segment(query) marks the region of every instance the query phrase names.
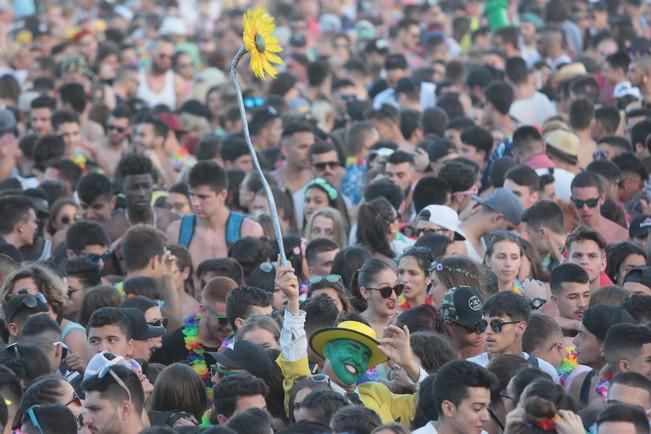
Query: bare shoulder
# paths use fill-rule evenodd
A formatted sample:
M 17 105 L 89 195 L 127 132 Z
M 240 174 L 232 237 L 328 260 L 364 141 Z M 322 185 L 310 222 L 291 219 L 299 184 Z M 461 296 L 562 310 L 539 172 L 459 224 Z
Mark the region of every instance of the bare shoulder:
M 264 236 L 264 232 L 261 225 L 257 222 L 249 218 L 245 218 L 242 225 L 241 233 L 242 237 L 248 236 L 255 237 L 260 237 Z

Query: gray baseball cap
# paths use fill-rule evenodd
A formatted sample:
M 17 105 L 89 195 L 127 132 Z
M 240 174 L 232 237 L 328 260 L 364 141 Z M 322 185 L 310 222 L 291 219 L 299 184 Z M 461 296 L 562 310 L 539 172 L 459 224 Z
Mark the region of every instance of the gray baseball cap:
M 15 131 L 16 127 L 16 122 L 15 118 L 13 114 L 10 110 L 6 109 L 0 109 L 0 134 L 2 134 Z
M 443 319 L 449 321 L 465 326 L 471 327 L 477 325 L 483 319 L 482 308 L 482 303 L 480 294 L 477 289 L 469 286 L 457 286 L 449 289 L 444 295 L 441 307 Z
M 511 191 L 504 188 L 496 188 L 489 196 L 485 197 L 474 196 L 473 199 L 479 203 L 495 212 L 504 216 L 504 218 L 516 226 L 520 224 L 524 209 L 518 197 L 513 193 Z

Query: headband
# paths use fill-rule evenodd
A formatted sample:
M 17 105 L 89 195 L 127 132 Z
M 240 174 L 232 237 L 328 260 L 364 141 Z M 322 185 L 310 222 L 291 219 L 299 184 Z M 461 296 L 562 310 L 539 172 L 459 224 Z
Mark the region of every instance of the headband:
M 335 201 L 338 196 L 338 192 L 329 182 L 324 179 L 319 177 L 312 180 L 306 185 L 304 191 L 307 192 L 310 188 L 314 187 L 318 187 L 325 191 L 330 200 L 331 201 Z

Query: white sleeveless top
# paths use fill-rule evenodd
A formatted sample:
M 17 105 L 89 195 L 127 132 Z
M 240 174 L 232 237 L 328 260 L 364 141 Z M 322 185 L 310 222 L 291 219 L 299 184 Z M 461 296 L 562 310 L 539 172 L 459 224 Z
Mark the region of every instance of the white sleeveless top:
M 153 91 L 149 86 L 147 79 L 145 70 L 141 69 L 139 73 L 139 85 L 137 93 L 137 97 L 145 101 L 150 108 L 160 104 L 166 105 L 169 109 L 174 110 L 176 109 L 176 99 L 174 77 L 174 73 L 171 69 L 166 72 L 164 85 L 160 92 Z

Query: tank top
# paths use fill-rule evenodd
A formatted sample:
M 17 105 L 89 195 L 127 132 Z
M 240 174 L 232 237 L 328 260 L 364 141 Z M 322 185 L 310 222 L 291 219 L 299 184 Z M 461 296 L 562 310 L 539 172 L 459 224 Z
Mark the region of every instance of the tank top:
M 176 109 L 176 99 L 174 77 L 174 73 L 172 70 L 168 70 L 165 74 L 165 80 L 163 88 L 158 93 L 151 89 L 147 80 L 147 75 L 144 69 L 141 69 L 139 73 L 139 85 L 137 95 L 137 97 L 145 101 L 150 108 L 160 104 L 166 105 L 169 109 L 174 110 Z

